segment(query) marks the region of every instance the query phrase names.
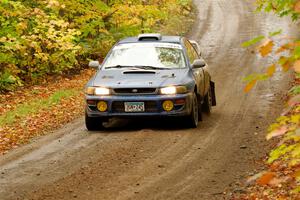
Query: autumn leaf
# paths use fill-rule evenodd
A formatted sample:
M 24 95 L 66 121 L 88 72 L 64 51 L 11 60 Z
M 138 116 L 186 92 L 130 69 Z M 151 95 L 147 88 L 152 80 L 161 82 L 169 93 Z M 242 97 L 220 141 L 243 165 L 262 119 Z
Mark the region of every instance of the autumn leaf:
M 272 186 L 280 186 L 280 184 L 287 182 L 289 179 L 289 177 L 285 177 L 277 178 L 276 177 L 271 180 L 270 181 L 268 184 Z
M 247 93 L 254 87 L 257 81 L 258 80 L 253 80 L 249 82 L 244 89 L 244 92 Z
M 269 140 L 275 137 L 281 136 L 285 134 L 286 132 L 287 134 L 288 128 L 287 126 L 283 126 L 281 127 L 280 128 L 275 130 L 268 134 L 266 138 L 268 139 L 266 140 Z
M 298 13 L 300 13 L 300 1 L 297 1 L 294 6 L 294 11 Z
M 294 178 L 295 178 L 299 179 L 300 175 L 300 171 L 296 171 L 290 175 Z
M 298 60 L 294 63 L 293 67 L 295 71 L 295 72 L 300 73 L 300 60 Z
M 291 67 L 290 63 L 285 63 L 287 64 L 282 65 L 282 68 L 284 72 L 290 71 L 289 70 Z
M 283 52 L 288 50 L 289 49 L 288 44 L 284 45 L 283 45 L 277 49 L 275 53 L 278 54 L 282 53 Z
M 300 94 L 297 95 L 292 97 L 288 102 L 288 104 L 290 107 L 295 106 L 295 105 L 300 103 Z
M 291 64 L 288 60 L 286 63 L 282 64 L 282 68 L 284 72 L 290 71 L 288 70 L 291 68 Z
M 268 55 L 272 52 L 274 46 L 274 42 L 271 40 L 267 40 L 264 44 L 259 47 L 259 51 L 262 57 L 266 57 Z
M 267 75 L 270 77 L 272 77 L 274 74 L 276 70 L 276 65 L 274 64 L 270 66 L 267 68 Z
M 267 172 L 261 176 L 257 181 L 258 184 L 261 185 L 265 185 L 269 184 L 274 177 L 275 177 L 275 173 L 271 172 Z
M 256 181 L 263 176 L 266 172 L 267 171 L 264 171 L 260 172 L 252 176 L 247 179 L 247 184 L 251 184 Z

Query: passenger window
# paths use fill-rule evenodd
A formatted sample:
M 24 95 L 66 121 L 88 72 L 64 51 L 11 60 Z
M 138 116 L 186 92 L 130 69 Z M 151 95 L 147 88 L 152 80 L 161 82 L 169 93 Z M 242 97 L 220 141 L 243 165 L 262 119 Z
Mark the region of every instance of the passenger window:
M 185 39 L 184 44 L 185 42 L 185 48 L 186 46 L 188 56 L 191 64 L 197 59 L 199 59 L 199 58 L 198 54 L 194 48 L 187 39 L 186 41 Z

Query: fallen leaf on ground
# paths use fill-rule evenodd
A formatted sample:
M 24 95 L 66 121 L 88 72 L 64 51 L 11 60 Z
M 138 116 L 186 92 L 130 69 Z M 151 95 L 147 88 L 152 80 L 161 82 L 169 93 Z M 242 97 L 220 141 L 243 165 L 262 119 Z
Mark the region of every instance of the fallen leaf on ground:
M 286 132 L 287 134 L 288 128 L 287 126 L 283 126 L 269 133 L 266 138 L 268 139 L 266 140 L 269 140 L 275 137 L 281 136 L 285 134 Z
M 25 88 L 6 94 L 0 94 L 0 107 L 3 108 L 0 113 L 0 117 L 8 113 L 13 112 L 18 107 L 14 106 L 6 106 L 8 101 L 12 105 L 16 105 L 20 106 L 39 100 L 49 99 L 52 95 L 58 91 L 63 91 L 67 90 L 78 91 L 78 92 L 68 94 L 71 96 L 59 97 L 60 101 L 54 102 L 48 106 L 31 113 L 32 112 L 27 113 L 26 116 L 19 117 L 15 116 L 15 123 L 11 124 L 3 124 L 0 129 L 0 155 L 6 153 L 11 149 L 29 142 L 31 138 L 45 134 L 49 131 L 51 131 L 83 115 L 84 105 L 82 89 L 84 85 L 94 73 L 92 70 L 84 70 L 66 81 L 63 76 L 52 81 L 48 81 L 47 84 Z M 37 90 L 42 92 L 34 92 Z M 22 97 L 22 101 L 20 101 L 20 97 Z
M 276 178 L 276 177 L 272 179 L 271 179 L 268 184 L 272 186 L 279 186 L 285 182 L 288 181 L 288 177 Z
M 291 107 L 300 103 L 300 94 L 298 95 L 297 95 L 291 98 L 288 102 L 288 106 L 290 106 Z
M 258 184 L 261 185 L 265 185 L 269 184 L 271 180 L 275 177 L 275 173 L 271 172 L 267 172 L 261 176 L 257 181 Z
M 264 174 L 266 173 L 266 171 L 262 171 L 262 172 L 256 174 L 252 176 L 247 179 L 247 183 L 250 184 L 257 180 L 259 178 Z

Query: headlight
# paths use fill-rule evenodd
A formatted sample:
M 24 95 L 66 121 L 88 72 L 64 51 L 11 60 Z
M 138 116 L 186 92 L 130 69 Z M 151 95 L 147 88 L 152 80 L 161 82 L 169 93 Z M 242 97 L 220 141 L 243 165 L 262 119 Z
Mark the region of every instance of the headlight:
M 161 90 L 161 94 L 171 95 L 172 94 L 176 94 L 176 87 L 173 86 L 169 87 L 161 88 L 160 92 Z
M 187 89 L 185 86 L 172 86 L 168 87 L 162 88 L 160 90 L 160 93 L 166 95 L 181 94 L 187 93 L 188 90 Z
M 110 94 L 110 90 L 106 88 L 95 88 L 95 95 L 109 95 Z
M 110 89 L 101 87 L 87 87 L 85 91 L 86 94 L 89 95 L 95 95 L 100 96 L 109 95 L 110 93 Z

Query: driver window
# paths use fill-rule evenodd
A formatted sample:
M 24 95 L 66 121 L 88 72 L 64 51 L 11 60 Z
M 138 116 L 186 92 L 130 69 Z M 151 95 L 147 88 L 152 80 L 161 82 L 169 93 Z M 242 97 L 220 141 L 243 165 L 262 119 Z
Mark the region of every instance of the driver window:
M 199 59 L 198 53 L 196 51 L 193 46 L 192 46 L 188 40 L 184 40 L 185 48 L 186 46 L 188 56 L 191 64 L 197 59 Z

